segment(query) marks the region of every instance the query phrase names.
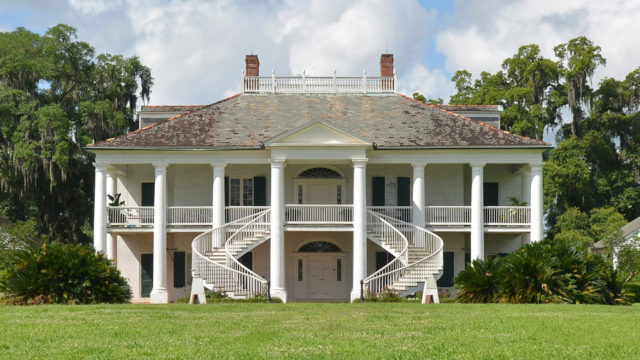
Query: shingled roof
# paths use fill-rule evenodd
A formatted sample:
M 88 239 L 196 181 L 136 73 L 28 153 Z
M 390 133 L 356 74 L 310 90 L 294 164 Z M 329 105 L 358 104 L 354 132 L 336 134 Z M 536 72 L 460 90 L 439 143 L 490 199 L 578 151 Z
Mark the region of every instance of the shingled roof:
M 286 131 L 311 122 L 323 121 L 355 136 L 371 140 L 379 149 L 436 147 L 440 148 L 455 147 L 549 147 L 548 143 L 512 134 L 431 105 L 421 103 L 400 94 L 378 96 L 356 95 L 281 95 L 275 94 L 267 95 L 239 94 L 188 113 L 119 137 L 92 144 L 90 148 L 142 149 L 146 148 L 205 149 L 250 149 L 261 148 L 266 140 Z

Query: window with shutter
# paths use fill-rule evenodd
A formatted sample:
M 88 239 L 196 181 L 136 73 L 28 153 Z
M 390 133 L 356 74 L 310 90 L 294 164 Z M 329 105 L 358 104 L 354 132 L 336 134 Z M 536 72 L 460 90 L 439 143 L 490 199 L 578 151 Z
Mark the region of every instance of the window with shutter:
M 397 206 L 410 206 L 410 178 L 406 177 L 397 177 Z
M 372 177 L 372 206 L 385 206 L 385 177 Z

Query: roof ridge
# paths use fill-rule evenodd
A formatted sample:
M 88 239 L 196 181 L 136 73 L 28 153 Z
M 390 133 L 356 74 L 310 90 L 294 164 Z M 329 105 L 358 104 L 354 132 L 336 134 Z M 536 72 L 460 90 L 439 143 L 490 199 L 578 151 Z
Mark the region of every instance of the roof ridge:
M 198 109 L 180 114 L 163 121 L 149 125 L 143 128 L 138 129 L 128 133 L 122 134 L 118 136 L 99 141 L 88 145 L 88 146 L 92 147 L 96 145 L 110 142 L 123 137 L 127 137 L 133 134 L 137 134 L 154 127 L 160 125 L 165 124 L 169 122 L 190 114 L 197 111 L 203 110 L 210 107 L 218 104 L 232 99 L 243 94 L 239 93 L 223 99 L 212 103 L 207 105 L 203 105 Z
M 541 140 L 535 139 L 530 138 L 522 135 L 514 134 L 505 130 L 499 129 L 493 126 L 488 124 L 481 121 L 475 120 L 448 110 L 439 107 L 438 105 L 428 104 L 425 103 L 403 94 L 399 93 L 397 95 L 405 98 L 415 102 L 424 106 L 428 106 L 430 107 L 444 112 L 479 125 L 486 127 L 494 131 L 497 131 L 505 134 L 540 143 L 542 145 L 551 145 L 551 144 Z

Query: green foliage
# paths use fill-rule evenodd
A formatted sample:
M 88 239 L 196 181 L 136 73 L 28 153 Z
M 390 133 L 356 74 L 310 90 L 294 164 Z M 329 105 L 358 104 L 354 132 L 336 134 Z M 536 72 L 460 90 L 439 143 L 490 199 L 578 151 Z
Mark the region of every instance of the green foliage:
M 49 28 L 43 36 L 19 27 L 15 32 L 0 32 L 0 211 L 12 220 L 37 219 L 38 230 L 52 239 L 61 242 L 88 243 L 90 238 L 84 231 L 91 222 L 93 183 L 92 156 L 82 148 L 89 143 L 119 135 L 136 128 L 135 109 L 140 99 L 148 100 L 153 81 L 149 69 L 141 64 L 137 57 L 126 58 L 118 55 L 97 54 L 87 42 L 78 41 L 75 29 L 65 24 Z
M 421 102 L 433 105 L 443 104 L 443 100 L 442 98 L 432 99 L 426 99 L 424 95 L 423 95 L 418 92 L 414 92 L 412 96 L 413 96 L 413 99 Z
M 47 237 L 39 234 L 36 222 L 33 218 L 26 221 L 17 221 L 15 224 L 3 226 L 0 230 L 0 272 L 5 271 L 13 266 L 16 260 L 16 256 L 19 252 L 27 249 L 32 246 L 41 244 L 47 240 Z
M 581 241 L 571 238 L 570 234 L 582 235 L 574 230 L 566 230 L 562 239 L 548 240 L 528 245 L 500 259 L 475 260 L 472 266 L 462 271 L 455 279 L 455 283 L 459 290 L 456 300 L 460 302 L 475 302 L 486 303 L 490 302 L 511 303 L 577 303 L 624 304 L 628 302 L 621 277 L 614 271 L 610 262 L 600 255 L 592 253 Z
M 39 246 L 32 246 L 17 253 L 14 266 L 6 270 L 0 279 L 0 292 L 4 296 L 3 300 L 8 303 L 19 304 L 47 304 L 51 303 L 62 304 L 120 303 L 128 301 L 131 295 L 131 291 L 126 281 L 112 263 L 102 254 L 96 254 L 91 247 L 71 244 L 63 244 L 46 242 Z
M 107 194 L 107 196 L 110 202 L 109 201 L 108 206 L 117 207 L 117 206 L 121 206 L 125 204 L 125 202 L 120 200 L 121 196 L 121 193 L 117 193 L 113 195 Z
M 640 282 L 630 282 L 625 285 L 625 288 L 629 295 L 630 301 L 634 303 L 640 303 Z
M 454 280 L 455 285 L 459 290 L 456 296 L 456 300 L 460 302 L 471 303 L 487 303 L 494 302 L 497 297 L 500 272 L 502 264 L 501 258 L 486 258 L 485 261 L 477 259 L 473 261 L 472 265 L 461 271 Z

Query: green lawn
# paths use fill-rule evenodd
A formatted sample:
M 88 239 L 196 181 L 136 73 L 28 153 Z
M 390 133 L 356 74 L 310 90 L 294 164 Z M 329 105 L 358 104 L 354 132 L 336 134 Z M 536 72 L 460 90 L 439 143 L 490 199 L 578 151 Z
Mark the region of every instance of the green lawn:
M 496 359 L 509 358 L 552 359 L 621 359 L 640 358 L 640 306 L 534 305 L 478 305 L 456 304 L 425 305 L 405 303 L 329 304 L 241 304 L 226 303 L 195 306 L 182 304 L 164 305 L 37 306 L 27 307 L 0 306 L 0 358 L 197 358 L 339 358 L 416 359 L 421 358 Z

